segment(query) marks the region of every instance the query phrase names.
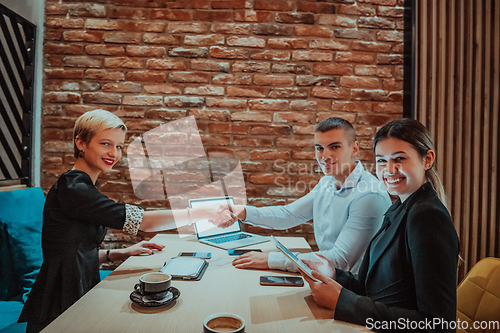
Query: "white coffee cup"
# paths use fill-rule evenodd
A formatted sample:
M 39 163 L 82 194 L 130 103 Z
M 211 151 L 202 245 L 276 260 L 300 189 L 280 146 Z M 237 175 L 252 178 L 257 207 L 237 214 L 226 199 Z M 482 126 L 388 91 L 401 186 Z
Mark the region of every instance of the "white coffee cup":
M 223 312 L 221 313 L 217 313 L 207 316 L 204 321 L 203 330 L 204 333 L 218 333 L 222 332 L 243 333 L 245 332 L 245 320 L 240 316 L 236 314 Z

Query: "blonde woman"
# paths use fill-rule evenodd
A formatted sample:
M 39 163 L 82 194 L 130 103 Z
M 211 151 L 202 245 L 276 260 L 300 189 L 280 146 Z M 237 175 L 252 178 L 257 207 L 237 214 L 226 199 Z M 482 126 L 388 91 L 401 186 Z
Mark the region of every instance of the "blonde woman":
M 175 221 L 171 210 L 145 211 L 140 207 L 116 202 L 108 198 L 95 187 L 99 174 L 109 172 L 121 158 L 127 128 L 120 118 L 107 111 L 96 110 L 86 113 L 77 119 L 74 129 L 74 153 L 76 160 L 73 168 L 62 175 L 50 190 L 47 196 L 43 214 L 43 230 L 42 235 L 43 263 L 39 274 L 21 314 L 19 322 L 28 322 L 27 332 L 39 332 L 99 282 L 99 263 L 124 259 L 132 255 L 147 253 L 152 254 L 154 250 L 162 250 L 165 246 L 149 242 L 142 242 L 125 249 L 107 250 L 98 250 L 108 227 L 122 230 L 135 236 L 139 230 L 150 232 L 170 229 L 189 224 L 198 219 L 207 218 L 214 220 L 227 217 L 221 208 L 178 211 Z

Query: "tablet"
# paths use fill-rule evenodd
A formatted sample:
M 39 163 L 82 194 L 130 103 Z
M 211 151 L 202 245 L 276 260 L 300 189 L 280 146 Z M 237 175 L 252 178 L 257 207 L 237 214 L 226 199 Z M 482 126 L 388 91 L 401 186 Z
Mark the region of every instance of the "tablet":
M 199 280 L 203 274 L 209 263 L 205 260 L 200 258 L 178 257 L 173 257 L 159 272 L 170 274 L 175 281 L 175 279 L 190 280 Z
M 287 248 L 275 238 L 273 236 L 269 236 L 274 243 L 277 249 L 281 251 L 286 257 L 292 261 L 297 265 L 299 270 L 301 271 L 314 281 L 319 282 L 323 282 L 313 277 L 311 269 L 308 266 L 298 259 L 298 257 L 294 254 Z

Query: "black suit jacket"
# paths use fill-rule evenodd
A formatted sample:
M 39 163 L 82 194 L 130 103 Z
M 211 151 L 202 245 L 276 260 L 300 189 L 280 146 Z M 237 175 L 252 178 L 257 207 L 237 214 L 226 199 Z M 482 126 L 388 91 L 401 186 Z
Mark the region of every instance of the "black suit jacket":
M 336 306 L 335 319 L 346 321 L 365 326 L 376 331 L 455 331 L 452 326 L 448 327 L 442 322 L 453 325 L 456 318 L 456 280 L 459 246 L 457 234 L 448 211 L 438 198 L 430 183 L 425 183 L 403 203 L 399 200 L 391 206 L 385 215 L 384 225 L 369 243 L 358 276 L 336 269 L 336 279 L 343 287 Z

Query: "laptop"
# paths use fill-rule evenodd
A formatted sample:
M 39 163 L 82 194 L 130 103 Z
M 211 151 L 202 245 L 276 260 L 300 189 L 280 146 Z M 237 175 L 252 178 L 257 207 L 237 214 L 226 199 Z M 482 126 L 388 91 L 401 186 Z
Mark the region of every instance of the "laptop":
M 202 243 L 224 249 L 232 249 L 269 241 L 270 239 L 267 237 L 262 236 L 241 231 L 240 221 L 238 221 L 229 227 L 225 228 L 218 227 L 211 223 L 207 220 L 200 220 L 195 222 L 195 229 L 198 240 Z M 234 199 L 231 197 L 216 197 L 212 198 L 207 198 L 193 199 L 189 200 L 189 204 L 190 208 L 197 208 L 209 206 L 230 205 L 234 205 Z

